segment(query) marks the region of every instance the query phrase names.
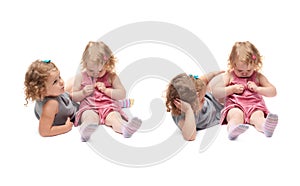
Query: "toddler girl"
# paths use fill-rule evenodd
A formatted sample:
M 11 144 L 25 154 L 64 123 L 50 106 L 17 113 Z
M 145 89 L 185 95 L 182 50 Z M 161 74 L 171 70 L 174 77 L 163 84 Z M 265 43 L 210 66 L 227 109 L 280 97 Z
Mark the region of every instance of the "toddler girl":
M 89 42 L 86 47 L 83 53 L 81 62 L 82 68 L 82 72 L 75 77 L 72 95 L 73 100 L 80 103 L 78 114 L 76 115 L 75 126 L 81 125 L 80 130 L 82 137 L 82 141 L 87 141 L 98 126 L 100 124 L 104 124 L 112 128 L 116 133 L 122 133 L 124 137 L 131 137 L 132 134 L 136 132 L 141 125 L 142 121 L 134 116 L 128 123 L 128 119 L 126 115 L 123 111 L 120 104 L 117 100 L 123 100 L 126 96 L 126 92 L 118 76 L 115 72 L 115 67 L 116 59 L 108 46 L 105 43 L 101 42 Z
M 219 124 L 220 112 L 223 107 L 212 95 L 211 93 L 207 92 L 207 86 L 211 79 L 222 72 L 211 72 L 206 75 L 199 78 L 196 76 L 188 75 L 184 73 L 178 75 L 172 79 L 167 89 L 166 94 L 166 103 L 167 111 L 170 112 L 175 123 L 180 129 L 185 140 L 195 140 L 196 136 L 196 131 L 208 128 Z
M 262 96 L 271 97 L 276 96 L 276 89 L 263 74 L 259 72 L 262 67 L 262 58 L 256 47 L 248 41 L 244 42 L 236 42 L 233 47 L 229 57 L 228 70 L 223 77 L 224 82 L 220 81 L 216 86 L 213 92 L 215 97 L 220 98 L 226 97 L 225 107 L 222 111 L 221 123 L 228 124 L 228 136 L 231 141 L 235 139 L 249 128 L 249 124 L 253 125 L 257 130 L 264 133 L 266 137 L 271 137 L 277 125 L 278 120 L 278 116 L 269 112 Z M 225 82 L 225 95 L 224 92 L 224 84 Z
M 75 114 L 77 110 L 78 104 L 74 103 L 70 98 L 69 94 L 65 91 L 64 86 L 64 82 L 60 76 L 60 72 L 54 63 L 49 60 L 35 60 L 29 67 L 26 73 L 24 85 L 25 85 L 25 100 L 27 105 L 29 100 L 36 101 L 34 111 L 36 116 L 39 120 L 39 134 L 44 137 L 49 136 L 53 136 L 61 134 L 68 132 L 72 129 L 73 123 L 75 119 Z

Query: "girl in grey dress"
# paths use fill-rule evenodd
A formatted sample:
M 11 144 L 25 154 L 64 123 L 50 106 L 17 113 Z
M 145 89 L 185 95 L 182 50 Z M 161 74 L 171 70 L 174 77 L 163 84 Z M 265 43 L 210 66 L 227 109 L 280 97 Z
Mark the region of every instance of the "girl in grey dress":
M 172 79 L 167 89 L 166 94 L 166 103 L 167 111 L 170 112 L 175 123 L 180 129 L 182 133 L 184 139 L 190 141 L 195 140 L 197 130 L 201 130 L 220 124 L 220 112 L 224 106 L 213 97 L 211 93 L 207 92 L 207 86 L 211 79 L 224 71 L 219 72 L 211 72 L 206 75 L 199 78 L 198 76 L 188 75 L 184 73 L 178 75 Z
M 25 100 L 27 105 L 29 100 L 36 101 L 34 111 L 36 116 L 39 120 L 39 134 L 44 137 L 49 136 L 53 136 L 69 132 L 72 128 L 78 106 L 78 104 L 71 101 L 69 94 L 65 92 L 64 82 L 60 76 L 60 72 L 54 63 L 49 60 L 35 60 L 29 67 L 26 73 L 24 85 L 25 85 Z

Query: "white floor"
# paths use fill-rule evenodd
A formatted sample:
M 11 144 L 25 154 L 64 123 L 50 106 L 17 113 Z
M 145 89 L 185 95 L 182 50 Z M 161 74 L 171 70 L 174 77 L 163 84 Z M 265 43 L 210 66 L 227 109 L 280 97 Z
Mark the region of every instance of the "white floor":
M 280 1 L 269 3 L 258 1 L 241 2 L 237 1 L 200 1 L 190 4 L 186 2 L 179 4 L 172 1 L 153 1 L 149 3 L 133 2 L 128 4 L 108 1 L 102 3 L 90 1 L 72 4 L 59 1 L 42 2 L 30 0 L 5 3 L 0 2 L 1 32 L 0 38 L 2 70 L 1 76 L 2 118 L 0 134 L 0 170 L 1 174 L 0 185 L 110 185 L 201 185 L 299 185 L 298 171 L 300 164 L 299 142 L 298 95 L 298 70 L 296 66 L 299 60 L 299 29 L 296 24 L 299 12 L 293 1 Z M 263 72 L 277 88 L 278 93 L 277 97 L 265 99 L 269 109 L 279 115 L 279 124 L 272 138 L 267 138 L 252 127 L 235 141 L 228 141 L 226 127 L 222 126 L 218 132 L 214 141 L 204 150 L 200 149 L 206 131 L 200 131 L 195 141 L 185 144 L 180 151 L 165 160 L 152 165 L 136 168 L 115 163 L 100 155 L 87 143 L 81 143 L 77 128 L 64 135 L 48 138 L 39 137 L 37 130 L 38 123 L 33 112 L 33 103 L 24 108 L 23 82 L 26 70 L 30 63 L 36 59 L 53 59 L 61 70 L 62 77 L 66 80 L 75 74 L 83 50 L 88 41 L 96 40 L 105 34 L 121 26 L 136 22 L 149 20 L 173 23 L 188 30 L 196 35 L 208 46 L 222 69 L 226 69 L 226 61 L 234 41 L 248 40 L 254 43 L 264 57 Z M 126 139 L 106 128 L 107 133 L 115 140 L 130 146 L 149 147 L 159 144 L 167 139 L 172 134 L 179 135 L 168 113 L 152 130 L 137 133 L 130 139 Z M 162 79 L 146 78 L 139 82 L 129 95 L 137 100 L 131 112 L 146 120 L 150 115 L 150 101 L 155 98 L 160 98 L 166 84 Z M 158 48 L 163 52 L 162 46 L 156 46 L 149 50 L 152 44 L 143 46 L 138 50 L 133 47 L 125 53 L 120 52 L 117 56 L 119 58 L 118 71 L 130 64 L 136 58 L 149 57 L 149 52 L 157 57 L 167 58 L 175 63 L 176 54 L 171 50 L 167 54 L 156 53 Z M 177 64 L 187 71 L 195 73 L 196 69 L 185 64 Z M 148 154 L 150 158 L 156 154 Z

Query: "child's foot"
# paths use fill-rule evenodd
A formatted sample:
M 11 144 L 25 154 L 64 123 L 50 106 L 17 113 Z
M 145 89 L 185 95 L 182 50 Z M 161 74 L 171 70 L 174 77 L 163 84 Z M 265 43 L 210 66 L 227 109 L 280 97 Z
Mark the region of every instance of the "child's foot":
M 124 137 L 126 138 L 130 138 L 140 127 L 142 123 L 142 120 L 138 119 L 140 118 L 134 117 L 131 121 L 124 125 L 123 124 L 122 132 Z
M 128 108 L 132 107 L 134 103 L 134 99 L 130 98 L 127 99 L 119 100 L 119 103 L 122 108 Z
M 231 126 L 229 129 L 229 130 L 228 138 L 231 140 L 235 140 L 238 136 L 246 131 L 249 127 L 248 125 L 244 124 L 240 124 L 236 126 Z
M 87 125 L 83 125 L 80 127 L 81 141 L 83 142 L 87 142 L 90 138 L 93 133 L 94 133 L 98 126 L 97 124 L 85 124 Z
M 263 126 L 263 131 L 266 137 L 270 137 L 272 136 L 275 129 L 277 125 L 278 121 L 278 116 L 275 114 L 273 114 L 269 113 L 266 118 L 265 122 Z

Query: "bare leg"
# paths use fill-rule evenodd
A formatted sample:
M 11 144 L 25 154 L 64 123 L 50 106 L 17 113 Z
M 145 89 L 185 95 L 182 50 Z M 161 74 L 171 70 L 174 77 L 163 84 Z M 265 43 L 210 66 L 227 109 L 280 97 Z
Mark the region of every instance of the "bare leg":
M 114 112 L 110 112 L 107 116 L 105 121 L 105 125 L 112 127 L 113 130 L 118 133 L 122 133 L 122 126 L 123 120 L 119 112 L 113 111 Z
M 106 118 L 106 124 L 107 126 L 111 126 L 115 132 L 120 133 L 122 133 L 125 138 L 131 137 L 133 133 L 134 133 L 140 128 L 142 121 L 136 117 L 132 118 L 132 120 L 128 122 L 124 121 L 121 116 L 120 113 L 116 112 L 111 112 Z
M 80 130 L 81 138 L 82 142 L 84 142 L 88 141 L 93 133 L 94 133 L 98 126 L 99 122 L 99 117 L 97 113 L 91 110 L 88 110 L 84 111 L 81 117 L 81 120 L 82 124 L 80 126 Z
M 235 140 L 238 136 L 246 131 L 249 127 L 248 125 L 244 124 L 243 125 L 244 120 L 244 116 L 243 111 L 237 108 L 234 108 L 230 110 L 229 111 L 227 115 L 228 127 L 227 125 L 228 134 L 228 138 L 231 140 Z
M 244 123 L 244 116 L 243 111 L 238 108 L 233 108 L 228 111 L 227 116 L 226 118 L 228 122 L 227 126 L 227 130 L 232 127 L 237 125 L 240 124 Z
M 253 112 L 250 118 L 250 123 L 254 125 L 256 129 L 260 132 L 263 132 L 263 125 L 265 121 L 264 114 L 261 110 L 256 110 L 258 111 Z

